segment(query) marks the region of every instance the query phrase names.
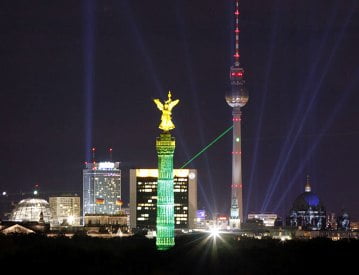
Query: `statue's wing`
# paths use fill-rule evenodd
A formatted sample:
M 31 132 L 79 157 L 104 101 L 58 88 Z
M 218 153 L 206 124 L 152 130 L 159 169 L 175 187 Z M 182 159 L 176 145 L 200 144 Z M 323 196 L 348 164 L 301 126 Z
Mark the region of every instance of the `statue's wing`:
M 154 99 L 155 104 L 156 104 L 158 109 L 161 111 L 163 110 L 163 105 L 160 101 L 159 99 Z
M 170 111 L 173 107 L 179 103 L 179 99 L 172 101 L 169 105 L 169 106 Z

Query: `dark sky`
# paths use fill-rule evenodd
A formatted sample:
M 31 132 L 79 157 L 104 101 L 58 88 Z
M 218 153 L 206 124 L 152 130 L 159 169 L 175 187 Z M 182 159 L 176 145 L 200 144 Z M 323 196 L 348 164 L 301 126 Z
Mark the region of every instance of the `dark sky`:
M 173 111 L 177 144 L 174 162 L 178 168 L 231 125 L 231 110 L 224 100 L 225 93 L 229 88 L 229 68 L 232 62 L 233 47 L 232 26 L 232 1 L 198 0 L 156 1 L 120 0 L 90 1 L 2 1 L 0 5 L 0 124 L 1 128 L 0 143 L 1 161 L 0 188 L 12 194 L 31 191 L 35 184 L 39 184 L 43 196 L 52 192 L 81 192 L 83 163 L 88 155 L 88 146 L 97 147 L 97 160 L 107 160 L 107 148 L 113 147 L 113 160 L 122 162 L 123 184 L 123 198 L 128 201 L 128 168 L 156 168 L 155 138 L 159 135 L 160 113 L 153 102 L 153 98 L 165 98 L 169 89 L 173 92 L 173 98 L 182 100 Z M 357 0 L 319 0 L 315 1 L 271 0 L 242 0 L 241 4 L 240 35 L 241 63 L 245 70 L 246 86 L 251 96 L 242 113 L 242 139 L 244 201 L 245 211 L 276 211 L 282 216 L 286 215 L 295 197 L 304 191 L 306 175 L 311 175 L 312 190 L 317 193 L 330 212 L 339 213 L 343 208 L 355 219 L 359 219 L 359 184 L 358 180 L 359 154 L 359 8 Z M 227 134 L 188 166 L 199 170 L 199 207 L 228 214 L 230 201 L 231 169 L 231 134 Z

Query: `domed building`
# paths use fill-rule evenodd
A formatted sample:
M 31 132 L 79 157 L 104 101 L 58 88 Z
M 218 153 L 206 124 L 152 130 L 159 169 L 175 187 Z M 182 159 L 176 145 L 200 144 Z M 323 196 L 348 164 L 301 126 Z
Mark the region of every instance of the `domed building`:
M 51 219 L 51 215 L 50 206 L 46 200 L 38 198 L 29 198 L 20 201 L 16 206 L 12 212 L 10 217 L 10 221 L 21 222 L 39 222 L 50 223 Z
M 310 181 L 308 175 L 306 184 L 304 189 L 304 193 L 300 194 L 295 200 L 292 207 L 288 218 L 288 222 L 291 227 L 301 227 L 302 229 L 315 230 L 320 230 L 325 228 L 326 224 L 326 212 L 325 207 L 317 195 L 311 191 Z

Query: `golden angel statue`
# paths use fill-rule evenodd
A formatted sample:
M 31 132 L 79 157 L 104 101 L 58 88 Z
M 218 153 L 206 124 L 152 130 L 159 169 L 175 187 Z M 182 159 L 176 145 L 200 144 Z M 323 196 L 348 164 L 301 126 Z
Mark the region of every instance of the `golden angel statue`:
M 162 111 L 161 122 L 159 126 L 159 130 L 160 129 L 167 131 L 171 130 L 175 128 L 175 126 L 172 121 L 171 116 L 173 107 L 179 103 L 179 99 L 172 101 L 171 97 L 171 93 L 169 90 L 168 96 L 168 100 L 167 100 L 162 104 L 159 99 L 154 99 L 154 101 L 160 111 Z

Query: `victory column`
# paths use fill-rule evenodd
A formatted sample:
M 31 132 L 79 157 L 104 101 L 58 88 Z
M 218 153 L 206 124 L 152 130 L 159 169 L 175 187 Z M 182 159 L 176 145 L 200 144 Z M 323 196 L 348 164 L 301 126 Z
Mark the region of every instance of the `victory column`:
M 159 129 L 164 130 L 157 139 L 156 142 L 156 147 L 158 158 L 158 174 L 157 197 L 156 237 L 156 245 L 158 250 L 166 250 L 175 245 L 174 236 L 174 202 L 173 179 L 173 156 L 175 148 L 175 138 L 171 136 L 170 131 L 175 128 L 171 118 L 172 110 L 179 102 L 178 99 L 173 101 L 171 98 L 171 91 L 168 94 L 168 99 L 162 103 L 159 99 L 153 99 L 158 108 L 162 113 Z

